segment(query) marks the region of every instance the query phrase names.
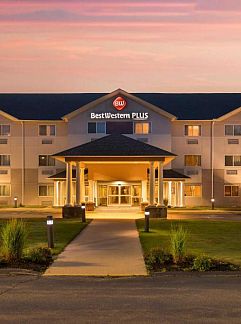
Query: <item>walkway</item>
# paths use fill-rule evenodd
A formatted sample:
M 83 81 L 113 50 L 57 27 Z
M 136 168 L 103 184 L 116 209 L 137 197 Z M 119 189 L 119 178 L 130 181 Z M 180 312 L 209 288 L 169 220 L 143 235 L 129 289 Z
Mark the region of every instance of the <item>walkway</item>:
M 134 220 L 115 220 L 93 220 L 83 232 L 71 243 L 64 250 L 50 268 L 46 271 L 45 275 L 63 275 L 96 276 L 128 276 L 147 275 L 139 239 Z

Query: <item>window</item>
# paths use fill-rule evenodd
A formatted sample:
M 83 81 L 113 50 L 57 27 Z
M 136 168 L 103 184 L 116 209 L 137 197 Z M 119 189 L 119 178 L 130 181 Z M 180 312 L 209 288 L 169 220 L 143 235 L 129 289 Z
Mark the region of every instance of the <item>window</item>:
M 88 133 L 101 133 L 105 134 L 106 132 L 106 123 L 104 122 L 88 122 Z
M 187 142 L 187 144 L 198 144 L 198 139 L 188 139 Z
M 201 126 L 199 125 L 185 125 L 185 136 L 201 136 Z
M 227 197 L 238 197 L 239 195 L 239 186 L 237 185 L 225 185 L 224 188 L 224 196 Z
M 55 159 L 53 158 L 49 155 L 39 155 L 39 166 L 55 166 Z
M 51 198 L 54 194 L 54 186 L 52 185 L 39 185 L 39 195 L 40 197 L 44 196 L 42 197 L 51 196 Z
M 184 189 L 185 196 L 190 197 L 201 197 L 201 185 L 199 184 L 185 184 Z
M 151 129 L 150 124 L 149 122 L 135 122 L 134 127 L 135 125 L 134 130 L 135 134 L 147 134 L 151 133 Z
M 53 142 L 53 140 L 51 139 L 43 139 L 42 142 L 42 144 L 52 144 Z
M 225 166 L 241 166 L 241 155 L 226 155 L 225 158 Z
M 8 184 L 1 184 L 0 187 L 0 196 L 9 197 L 10 195 L 10 185 Z
M 106 122 L 106 133 L 109 134 L 133 134 L 133 122 L 126 122 L 122 121 L 124 122 Z
M 39 136 L 55 136 L 56 134 L 56 126 L 54 125 L 39 125 Z
M 225 136 L 241 136 L 241 125 L 225 125 Z
M 184 158 L 184 165 L 187 166 L 201 166 L 201 155 L 185 155 Z
M 238 173 L 238 171 L 236 170 L 226 170 L 226 174 L 229 175 L 237 175 Z
M 10 136 L 10 125 L 2 125 L 1 123 L 0 128 L 0 136 Z
M 0 166 L 10 166 L 10 155 L 0 155 Z
M 230 139 L 229 137 L 228 142 L 228 144 L 239 144 L 239 139 L 234 138 L 236 139 Z

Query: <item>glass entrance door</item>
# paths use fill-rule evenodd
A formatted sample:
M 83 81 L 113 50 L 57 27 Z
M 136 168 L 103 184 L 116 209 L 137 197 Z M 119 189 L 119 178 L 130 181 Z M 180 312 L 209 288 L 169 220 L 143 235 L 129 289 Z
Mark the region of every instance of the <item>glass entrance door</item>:
M 109 185 L 108 188 L 108 205 L 131 205 L 131 186 L 129 185 Z

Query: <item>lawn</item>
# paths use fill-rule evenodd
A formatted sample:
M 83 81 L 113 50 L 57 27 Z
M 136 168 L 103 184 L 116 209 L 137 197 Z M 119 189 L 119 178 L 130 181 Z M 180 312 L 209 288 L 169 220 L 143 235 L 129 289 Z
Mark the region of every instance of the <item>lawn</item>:
M 60 253 L 69 242 L 89 223 L 85 224 L 81 223 L 79 219 L 54 219 L 54 239 L 55 247 L 52 252 L 56 255 Z M 38 247 L 43 246 L 47 247 L 47 230 L 46 219 L 22 219 L 26 224 L 28 232 L 28 236 L 26 249 Z M 7 221 L 5 220 L 0 220 L 0 227 Z
M 187 253 L 195 255 L 204 254 L 214 258 L 240 265 L 241 265 L 241 222 L 221 221 L 197 220 L 170 220 L 150 219 L 150 233 L 144 233 L 144 220 L 137 220 L 136 223 L 139 231 L 140 239 L 144 253 L 146 253 L 153 247 L 161 247 L 164 249 L 169 250 L 169 241 L 170 243 L 169 235 L 171 227 L 180 224 L 187 229 L 188 233 Z

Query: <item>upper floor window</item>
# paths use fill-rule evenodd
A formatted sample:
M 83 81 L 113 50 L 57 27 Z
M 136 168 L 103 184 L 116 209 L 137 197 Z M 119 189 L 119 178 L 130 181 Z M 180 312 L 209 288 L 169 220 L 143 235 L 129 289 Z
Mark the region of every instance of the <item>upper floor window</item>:
M 241 125 L 225 125 L 225 136 L 241 136 Z
M 185 155 L 184 158 L 184 165 L 187 166 L 201 166 L 201 155 Z
M 134 126 L 134 130 L 135 134 L 147 134 L 151 133 L 151 129 L 150 124 L 149 122 L 135 122 Z
M 49 197 L 47 196 L 51 197 L 54 196 L 54 186 L 52 185 L 47 184 L 45 185 L 39 185 L 39 196 L 42 197 Z
M 1 184 L 0 187 L 0 196 L 3 197 L 9 197 L 10 195 L 10 184 Z
M 185 136 L 201 136 L 201 125 L 185 125 Z
M 5 125 L 1 124 L 0 127 L 0 136 L 10 136 L 10 125 Z
M 106 123 L 106 133 L 109 134 L 133 134 L 133 122 L 127 121 L 121 121 L 115 122 L 109 121 L 107 122 Z
M 0 166 L 10 166 L 10 155 L 0 155 Z
M 55 166 L 55 159 L 53 158 L 49 155 L 39 155 L 39 166 Z
M 106 123 L 104 122 L 88 122 L 88 133 L 101 133 L 105 134 L 106 132 Z
M 225 155 L 225 166 L 241 166 L 241 155 Z
M 56 134 L 56 125 L 39 125 L 39 136 L 55 136 Z

